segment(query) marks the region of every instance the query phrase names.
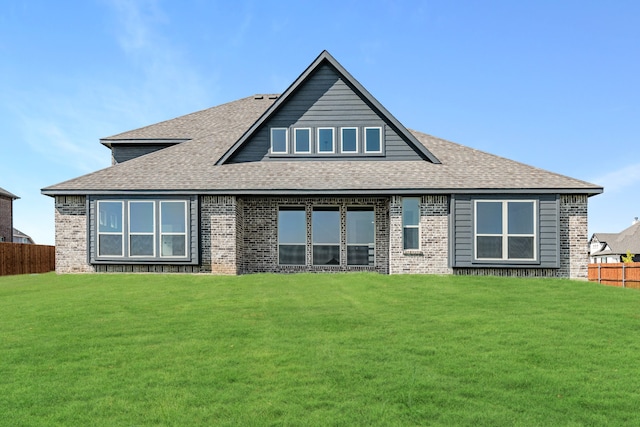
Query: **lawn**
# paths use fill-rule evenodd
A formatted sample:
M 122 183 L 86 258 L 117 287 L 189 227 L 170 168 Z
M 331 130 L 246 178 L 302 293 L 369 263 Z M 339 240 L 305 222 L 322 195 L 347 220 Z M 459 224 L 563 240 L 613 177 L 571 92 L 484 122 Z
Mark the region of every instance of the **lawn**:
M 374 274 L 209 276 L 205 275 L 42 275 L 0 277 L 0 426 L 60 426 L 325 425 L 460 425 L 487 426 L 640 425 L 640 291 L 566 280 L 420 276 L 386 276 Z

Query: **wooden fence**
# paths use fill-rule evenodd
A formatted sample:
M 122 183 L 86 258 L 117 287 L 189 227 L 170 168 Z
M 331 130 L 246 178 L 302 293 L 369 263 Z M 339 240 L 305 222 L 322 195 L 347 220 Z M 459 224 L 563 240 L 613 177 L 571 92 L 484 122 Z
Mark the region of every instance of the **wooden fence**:
M 593 281 L 607 285 L 614 286 L 640 289 L 640 263 L 601 263 L 589 264 L 588 269 L 588 277 L 589 281 Z
M 55 270 L 55 246 L 0 242 L 0 276 L 9 275 L 41 273 L 49 272 Z

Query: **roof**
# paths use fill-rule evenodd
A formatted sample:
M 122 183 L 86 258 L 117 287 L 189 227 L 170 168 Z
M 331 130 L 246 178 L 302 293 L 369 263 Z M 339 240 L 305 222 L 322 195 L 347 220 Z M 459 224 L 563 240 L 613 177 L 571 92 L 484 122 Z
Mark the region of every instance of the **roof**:
M 29 236 L 19 230 L 15 228 L 13 228 L 13 238 L 20 238 L 27 239 L 32 243 L 34 243 L 33 239 Z
M 173 140 L 180 143 L 59 184 L 44 188 L 42 192 L 48 195 L 101 194 L 153 194 L 164 193 L 187 194 L 402 194 L 503 193 L 581 193 L 591 195 L 603 192 L 599 186 L 486 153 L 420 132 L 406 129 L 342 68 L 327 52 L 323 52 L 282 95 L 256 95 L 156 124 L 102 139 L 103 144 L 121 141 Z M 393 161 L 382 159 L 352 161 L 328 158 L 304 161 L 292 159 L 238 163 L 225 163 L 286 100 L 317 66 L 327 63 L 334 67 L 371 106 L 386 118 L 416 151 L 423 154 L 423 160 Z
M 634 224 L 619 233 L 594 233 L 592 240 L 595 238 L 601 243 L 606 243 L 607 249 L 591 254 L 592 256 L 613 254 L 620 255 L 625 255 L 628 251 L 634 254 L 640 254 L 640 222 L 635 222 Z
M 19 199 L 19 197 L 0 187 L 0 196 L 9 197 L 7 198 L 15 199 Z

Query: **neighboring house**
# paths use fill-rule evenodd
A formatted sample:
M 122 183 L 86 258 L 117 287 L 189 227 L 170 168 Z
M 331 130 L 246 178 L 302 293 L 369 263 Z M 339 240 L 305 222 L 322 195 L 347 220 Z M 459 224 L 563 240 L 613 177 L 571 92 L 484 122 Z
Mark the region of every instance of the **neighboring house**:
M 13 242 L 16 243 L 31 244 L 35 244 L 35 243 L 31 237 L 23 233 L 19 230 L 15 228 L 13 228 Z
M 628 252 L 632 254 L 634 262 L 640 262 L 640 221 L 636 217 L 631 226 L 619 233 L 594 233 L 589 241 L 590 247 L 590 262 L 595 263 L 617 263 L 622 262 L 622 256 L 626 256 Z
M 13 238 L 13 201 L 20 198 L 0 187 L 0 242 L 12 242 Z
M 43 194 L 55 197 L 56 247 L 57 272 L 206 272 L 215 273 L 372 271 L 386 273 L 482 274 L 586 278 L 588 260 L 587 229 L 587 197 L 603 192 L 599 186 L 518 163 L 406 128 L 325 50 L 282 94 L 253 96 L 100 140 L 111 149 L 114 166 L 42 189 Z

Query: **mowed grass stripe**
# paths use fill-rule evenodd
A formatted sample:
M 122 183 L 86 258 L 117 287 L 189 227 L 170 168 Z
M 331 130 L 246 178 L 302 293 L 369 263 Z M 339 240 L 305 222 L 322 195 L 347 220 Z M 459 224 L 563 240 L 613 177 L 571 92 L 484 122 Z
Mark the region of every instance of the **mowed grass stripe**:
M 0 425 L 526 425 L 639 425 L 640 417 L 640 292 L 563 280 L 441 276 L 384 276 L 375 274 L 210 276 L 204 275 L 45 275 L 0 277 Z

